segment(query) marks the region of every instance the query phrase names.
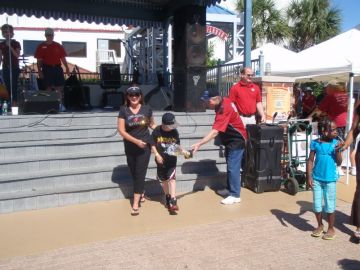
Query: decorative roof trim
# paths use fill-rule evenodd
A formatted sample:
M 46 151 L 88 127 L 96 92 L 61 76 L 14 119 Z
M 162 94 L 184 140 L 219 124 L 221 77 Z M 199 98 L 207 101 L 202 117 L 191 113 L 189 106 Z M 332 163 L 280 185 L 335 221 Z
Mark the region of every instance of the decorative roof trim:
M 29 16 L 41 17 L 67 20 L 85 22 L 91 23 L 91 22 L 115 25 L 132 25 L 146 28 L 151 27 L 162 27 L 165 19 L 164 16 L 165 10 L 161 9 L 166 5 L 168 1 L 164 1 L 162 6 L 160 0 L 158 5 L 154 5 L 149 10 L 149 3 L 137 0 L 131 1 L 114 0 L 112 4 L 110 1 L 102 0 L 90 0 L 87 2 L 84 0 L 74 2 L 75 6 L 67 7 L 70 3 L 69 0 L 64 0 L 63 3 L 59 3 L 56 5 L 52 5 L 48 3 L 44 6 L 39 5 L 39 8 L 33 8 L 35 6 L 26 1 L 22 2 L 18 1 L 5 0 L 4 5 L 0 7 L 0 13 L 6 13 L 10 15 L 16 14 L 20 16 L 24 15 Z M 221 2 L 221 0 L 189 0 L 188 2 L 196 5 L 207 6 L 215 5 L 217 2 Z M 122 6 L 121 12 L 114 12 L 114 10 L 109 6 L 114 4 Z M 89 9 L 87 10 L 83 8 L 89 3 Z M 134 5 L 138 7 L 134 10 Z M 108 10 L 103 9 L 107 6 Z M 101 14 L 100 12 L 104 12 L 106 14 Z M 100 15 L 97 15 L 98 11 Z M 123 12 L 128 11 L 128 13 Z M 126 18 L 127 16 L 131 18 Z

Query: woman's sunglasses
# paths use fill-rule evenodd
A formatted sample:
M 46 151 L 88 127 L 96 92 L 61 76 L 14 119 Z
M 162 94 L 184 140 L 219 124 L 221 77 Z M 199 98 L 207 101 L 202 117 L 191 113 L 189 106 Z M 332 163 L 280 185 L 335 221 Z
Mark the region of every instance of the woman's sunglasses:
M 128 94 L 129 97 L 140 97 L 141 94 L 139 93 L 136 93 L 132 94 Z

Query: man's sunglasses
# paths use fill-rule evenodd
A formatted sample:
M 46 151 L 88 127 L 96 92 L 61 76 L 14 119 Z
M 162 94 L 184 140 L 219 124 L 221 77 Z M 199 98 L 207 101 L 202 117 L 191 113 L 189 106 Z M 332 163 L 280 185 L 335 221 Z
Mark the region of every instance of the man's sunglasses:
M 254 77 L 254 74 L 245 74 L 245 76 L 250 77 Z
M 135 94 L 132 93 L 127 95 L 130 97 L 140 97 L 141 94 L 139 93 L 133 93 Z

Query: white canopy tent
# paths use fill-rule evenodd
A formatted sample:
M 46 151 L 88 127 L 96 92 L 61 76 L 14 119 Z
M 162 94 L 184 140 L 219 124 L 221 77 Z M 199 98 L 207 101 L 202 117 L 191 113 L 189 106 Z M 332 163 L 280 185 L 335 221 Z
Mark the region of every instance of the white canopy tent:
M 273 70 L 271 75 L 278 75 L 282 76 L 295 77 L 299 80 L 329 81 L 334 79 L 346 82 L 349 80 L 349 75 L 353 74 L 356 80 L 360 81 L 360 24 L 358 26 L 350 30 L 317 45 L 311 47 L 297 54 L 297 60 L 281 70 Z

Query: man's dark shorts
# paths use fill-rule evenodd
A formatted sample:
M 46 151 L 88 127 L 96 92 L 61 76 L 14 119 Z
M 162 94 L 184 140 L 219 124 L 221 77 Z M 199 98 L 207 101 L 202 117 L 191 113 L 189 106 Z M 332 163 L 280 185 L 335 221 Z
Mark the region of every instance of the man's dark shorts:
M 169 180 L 175 180 L 176 178 L 176 166 L 168 166 L 170 167 L 164 166 L 159 166 L 158 164 L 157 169 L 157 177 L 160 182 L 166 181 Z
M 65 82 L 63 70 L 61 67 L 61 65 L 56 65 L 52 66 L 48 65 L 43 65 L 42 68 L 43 75 L 44 77 L 43 81 L 46 88 L 63 86 Z

